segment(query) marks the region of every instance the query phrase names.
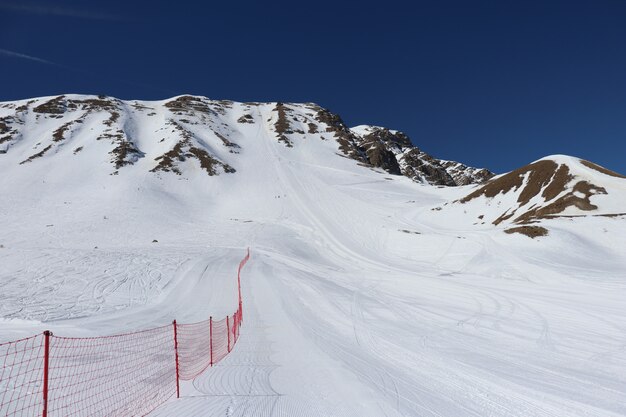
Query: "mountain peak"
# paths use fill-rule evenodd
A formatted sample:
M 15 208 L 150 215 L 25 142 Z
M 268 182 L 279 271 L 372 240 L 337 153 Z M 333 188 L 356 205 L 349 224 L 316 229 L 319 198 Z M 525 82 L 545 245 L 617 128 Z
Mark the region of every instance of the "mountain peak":
M 506 224 L 528 225 L 559 217 L 596 216 L 612 217 L 624 214 L 623 202 L 626 197 L 626 177 L 591 162 L 567 155 L 550 155 L 510 172 L 493 178 L 467 195 L 454 202 L 450 207 L 463 207 L 464 213 L 479 218 L 480 224 L 491 223 L 495 225 Z
M 71 94 L 0 103 L 0 153 L 6 162 L 26 166 L 64 159 L 63 164 L 70 164 L 89 157 L 89 166 L 102 165 L 102 155 L 108 155 L 109 173 L 115 175 L 139 167 L 158 175 L 169 173 L 185 176 L 201 170 L 210 176 L 236 172 L 239 162 L 235 155 L 244 151 L 240 143 L 264 129 L 288 149 L 301 143 L 334 140 L 341 154 L 373 168 L 380 168 L 391 174 L 407 176 L 415 181 L 427 184 L 452 186 L 483 182 L 493 175 L 490 171 L 467 167 L 459 163 L 439 160 L 418 149 L 404 133 L 378 126 L 364 125 L 349 129 L 339 116 L 313 103 L 240 103 L 228 100 L 214 100 L 206 97 L 186 94 L 158 101 L 122 100 L 112 97 Z

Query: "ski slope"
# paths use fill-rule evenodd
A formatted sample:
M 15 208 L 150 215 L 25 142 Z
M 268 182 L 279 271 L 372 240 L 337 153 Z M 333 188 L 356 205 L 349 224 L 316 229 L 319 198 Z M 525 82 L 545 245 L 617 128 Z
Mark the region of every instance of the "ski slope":
M 337 155 L 337 143 L 302 137 L 290 149 L 278 141 L 271 127 L 277 118 L 270 105 L 253 107 L 255 123 L 239 127 L 236 139 L 242 150 L 234 163 L 237 174 L 207 177 L 188 170 L 183 176 L 139 174 L 131 170 L 113 176 L 88 164 L 54 169 L 43 160 L 19 170 L 0 162 L 0 218 L 0 342 L 50 329 L 57 335 L 102 335 L 166 324 L 175 318 L 182 322 L 224 316 L 237 308 L 235 269 L 248 245 L 253 255 L 243 274 L 244 318 L 240 341 L 226 359 L 183 388 L 185 398 L 172 400 L 152 413 L 156 416 L 452 416 L 626 416 L 626 222 L 617 216 L 549 219 L 550 236 L 538 239 L 506 234 L 494 227 L 476 227 L 435 212 L 431 209 L 468 194 L 472 187 L 439 188 L 415 183 L 406 178 L 365 167 Z

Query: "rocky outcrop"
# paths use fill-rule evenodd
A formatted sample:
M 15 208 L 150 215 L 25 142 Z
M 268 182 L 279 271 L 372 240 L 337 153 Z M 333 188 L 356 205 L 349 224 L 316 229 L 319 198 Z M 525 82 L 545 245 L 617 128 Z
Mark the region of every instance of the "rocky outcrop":
M 357 147 L 364 150 L 369 164 L 375 167 L 381 168 L 392 174 L 400 174 L 408 177 L 417 182 L 443 186 L 455 186 L 473 184 L 481 184 L 495 175 L 486 169 L 473 168 L 457 162 L 437 159 L 414 146 L 408 136 L 402 132 L 381 127 L 364 125 L 350 129 L 356 138 L 355 142 Z

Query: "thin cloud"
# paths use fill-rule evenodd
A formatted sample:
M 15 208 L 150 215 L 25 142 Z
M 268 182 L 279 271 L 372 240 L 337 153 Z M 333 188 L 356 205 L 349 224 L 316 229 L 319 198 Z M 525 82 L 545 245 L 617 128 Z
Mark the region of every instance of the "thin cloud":
M 0 56 L 2 55 L 14 58 L 22 59 L 38 63 L 52 66 L 77 73 L 104 80 L 115 81 L 115 82 L 143 88 L 151 89 L 155 91 L 165 92 L 171 95 L 176 95 L 176 92 L 157 86 L 109 76 L 105 74 L 101 74 L 77 68 L 74 68 L 41 58 L 1 48 L 0 49 Z
M 44 64 L 51 65 L 59 67 L 63 66 L 48 60 L 29 55 L 0 48 L 0 54 L 11 57 L 24 59 Z
M 118 16 L 106 13 L 90 11 L 67 7 L 62 6 L 37 3 L 12 2 L 0 1 L 0 8 L 8 11 L 24 13 L 56 16 L 95 20 L 114 21 L 118 21 L 123 20 Z

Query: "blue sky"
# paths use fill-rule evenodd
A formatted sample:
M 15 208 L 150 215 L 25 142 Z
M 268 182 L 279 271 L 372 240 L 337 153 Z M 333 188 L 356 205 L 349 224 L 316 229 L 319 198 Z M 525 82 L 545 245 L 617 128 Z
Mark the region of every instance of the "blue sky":
M 340 114 L 349 125 L 374 124 L 405 131 L 416 145 L 435 156 L 505 172 L 549 154 L 560 153 L 582 157 L 626 174 L 626 0 L 564 1 L 473 1 L 357 2 L 203 1 L 0 1 L 0 101 L 64 93 L 105 94 L 128 99 L 160 99 L 185 93 L 242 101 L 274 101 L 315 102 Z

